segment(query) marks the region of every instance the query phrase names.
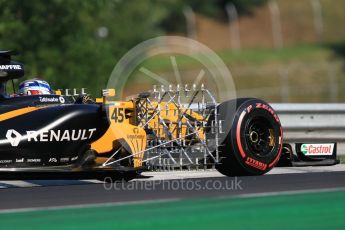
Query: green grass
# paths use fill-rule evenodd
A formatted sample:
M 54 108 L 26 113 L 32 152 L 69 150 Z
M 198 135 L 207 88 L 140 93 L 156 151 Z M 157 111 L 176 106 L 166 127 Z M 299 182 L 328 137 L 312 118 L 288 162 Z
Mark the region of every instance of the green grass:
M 345 156 L 343 155 L 344 156 L 339 156 L 338 159 L 339 159 L 341 164 L 345 164 Z
M 172 202 L 163 202 L 132 205 L 112 205 L 96 207 L 54 210 L 32 211 L 27 212 L 0 214 L 0 225 L 13 229 L 66 229 L 103 229 L 162 229 L 166 230 L 173 229 L 242 229 L 263 229 L 267 230 L 286 229 L 345 229 L 345 191 L 317 193 L 274 196 L 251 198 L 217 198 L 198 200 L 188 200 Z
M 248 63 L 253 64 L 261 64 L 266 62 L 287 63 L 293 61 L 313 61 L 323 59 L 331 55 L 331 50 L 325 46 L 319 45 L 297 45 L 299 46 L 289 47 L 283 48 L 278 50 L 274 49 L 246 49 L 239 52 L 234 52 L 230 50 L 221 51 L 217 53 L 225 63 L 230 65 L 237 64 L 244 64 Z M 152 71 L 170 71 L 171 67 L 170 56 L 161 55 L 151 58 L 147 61 L 141 64 Z M 176 58 L 179 68 L 184 69 L 193 68 L 199 65 L 197 61 L 191 58 L 184 55 L 176 55 Z
M 300 45 L 292 47 L 287 47 L 280 49 L 256 49 L 244 50 L 240 52 L 236 53 L 229 51 L 220 52 L 219 55 L 223 59 L 225 63 L 260 63 L 268 62 L 272 61 L 282 63 L 286 63 L 295 60 L 301 61 L 318 59 L 321 57 L 327 56 L 331 53 L 329 49 L 323 46 L 315 45 Z

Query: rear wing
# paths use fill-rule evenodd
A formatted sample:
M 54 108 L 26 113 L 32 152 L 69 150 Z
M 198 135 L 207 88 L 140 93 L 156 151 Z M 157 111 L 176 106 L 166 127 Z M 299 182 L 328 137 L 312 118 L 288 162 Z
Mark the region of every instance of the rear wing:
M 17 52 L 13 51 L 0 51 L 0 82 L 6 82 L 9 80 L 16 79 L 20 78 L 24 76 L 24 68 L 23 64 L 11 60 L 13 55 L 17 55 Z

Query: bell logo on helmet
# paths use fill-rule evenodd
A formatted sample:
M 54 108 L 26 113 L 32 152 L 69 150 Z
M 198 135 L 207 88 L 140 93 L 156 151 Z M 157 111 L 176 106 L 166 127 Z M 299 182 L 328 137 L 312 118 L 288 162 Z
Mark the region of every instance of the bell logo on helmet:
M 21 140 L 22 136 L 22 135 L 15 130 L 13 129 L 7 131 L 6 137 L 10 143 L 11 143 L 12 147 L 17 147 L 19 144 Z

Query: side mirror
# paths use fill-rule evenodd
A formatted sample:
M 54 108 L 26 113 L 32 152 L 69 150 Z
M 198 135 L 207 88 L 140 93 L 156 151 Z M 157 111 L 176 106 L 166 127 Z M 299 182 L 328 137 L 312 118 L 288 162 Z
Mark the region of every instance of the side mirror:
M 5 82 L 9 80 L 16 79 L 20 78 L 24 76 L 24 68 L 23 64 L 19 63 L 20 62 L 11 61 L 11 56 L 16 54 L 15 52 L 11 51 L 0 51 L 0 82 Z

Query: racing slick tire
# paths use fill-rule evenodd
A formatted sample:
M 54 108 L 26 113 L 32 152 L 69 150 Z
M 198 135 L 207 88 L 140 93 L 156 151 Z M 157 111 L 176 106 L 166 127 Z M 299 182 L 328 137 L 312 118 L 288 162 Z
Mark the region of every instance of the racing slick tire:
M 242 98 L 221 103 L 218 107 L 218 121 L 222 121 L 223 125 L 226 129 L 226 133 L 220 135 L 222 142 L 218 148 L 219 156 L 219 161 L 216 168 L 219 172 L 227 176 L 246 176 L 261 175 L 266 173 L 272 169 L 279 161 L 283 145 L 283 133 L 280 121 L 276 113 L 269 104 L 261 100 L 253 98 Z

